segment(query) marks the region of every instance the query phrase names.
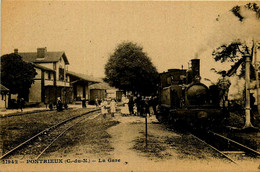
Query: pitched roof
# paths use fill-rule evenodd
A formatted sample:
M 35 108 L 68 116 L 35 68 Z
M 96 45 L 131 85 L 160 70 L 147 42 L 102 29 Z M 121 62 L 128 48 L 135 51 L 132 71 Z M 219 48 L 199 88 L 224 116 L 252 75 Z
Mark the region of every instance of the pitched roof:
M 10 90 L 4 86 L 5 85 L 0 84 L 0 91 L 3 92 L 1 91 L 6 92 L 8 92 Z
M 30 63 L 35 67 L 46 71 L 50 71 L 55 72 L 55 70 L 51 69 L 41 65 L 33 63 Z
M 66 56 L 65 52 L 61 51 L 62 52 L 46 52 L 46 54 L 44 58 L 43 59 L 39 59 L 39 57 L 37 60 L 37 52 L 21 52 L 17 53 L 21 56 L 22 56 L 22 59 L 27 62 L 42 63 L 51 62 L 55 62 L 59 61 L 62 56 L 65 62 L 65 64 L 69 64 L 68 60 Z
M 95 78 L 95 77 L 84 74 L 74 72 L 70 71 L 67 71 L 67 74 L 70 75 L 71 75 L 78 78 L 86 81 L 94 82 L 98 83 L 103 81 L 102 80 L 98 78 Z
M 101 89 L 108 90 L 117 89 L 108 85 L 110 84 L 103 82 L 101 83 L 94 84 L 90 86 L 89 85 L 89 89 Z

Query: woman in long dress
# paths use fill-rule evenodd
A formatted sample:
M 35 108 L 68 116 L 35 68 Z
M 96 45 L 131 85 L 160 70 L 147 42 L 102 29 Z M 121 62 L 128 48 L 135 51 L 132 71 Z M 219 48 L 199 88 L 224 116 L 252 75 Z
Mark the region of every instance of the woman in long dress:
M 114 117 L 114 115 L 116 112 L 116 103 L 114 99 L 113 99 L 110 104 L 111 116 Z
M 123 115 L 129 115 L 130 114 L 129 111 L 128 102 L 129 104 L 129 99 L 123 95 L 122 98 L 123 106 L 121 112 Z
M 108 114 L 107 107 L 108 105 L 106 100 L 104 100 L 106 99 L 102 100 L 100 107 L 101 105 L 101 113 L 105 119 L 107 112 Z

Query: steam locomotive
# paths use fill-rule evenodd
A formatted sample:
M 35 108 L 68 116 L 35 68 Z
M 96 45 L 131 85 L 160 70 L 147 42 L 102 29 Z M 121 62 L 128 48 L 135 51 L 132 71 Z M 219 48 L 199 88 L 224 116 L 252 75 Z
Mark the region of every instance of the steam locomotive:
M 166 72 L 160 74 L 159 100 L 159 106 L 158 111 L 156 116 L 159 122 L 164 122 L 172 124 L 183 123 L 184 122 L 190 126 L 205 126 L 214 124 L 220 124 L 222 120 L 229 116 L 227 108 L 220 107 L 220 100 L 217 85 L 212 85 L 208 87 L 200 82 L 200 59 L 191 59 L 191 67 L 189 70 L 181 69 L 170 69 Z

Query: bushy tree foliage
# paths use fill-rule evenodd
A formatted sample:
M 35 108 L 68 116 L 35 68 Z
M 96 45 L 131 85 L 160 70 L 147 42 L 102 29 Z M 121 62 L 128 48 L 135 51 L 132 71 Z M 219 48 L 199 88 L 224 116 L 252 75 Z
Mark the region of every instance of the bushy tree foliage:
M 222 63 L 227 61 L 234 62 L 234 66 L 236 66 L 236 62 L 237 63 L 243 64 L 242 65 L 241 71 L 239 77 L 244 77 L 245 72 L 244 69 L 245 64 L 240 62 L 244 55 L 249 55 L 251 59 L 252 60 L 254 48 L 255 46 L 259 48 L 259 42 L 253 42 L 253 40 L 249 43 L 244 40 L 240 39 L 237 39 L 232 42 L 227 43 L 222 45 L 214 50 L 212 54 L 215 61 L 221 61 Z M 243 22 L 247 20 L 246 16 L 244 16 L 241 12 L 242 7 L 246 10 L 252 11 L 255 15 L 257 20 L 259 20 L 260 16 L 260 10 L 259 6 L 255 3 L 249 3 L 243 6 L 235 6 L 230 10 L 234 15 L 241 22 Z M 254 68 L 251 64 L 250 70 L 251 68 L 251 79 L 255 79 Z
M 11 94 L 18 94 L 19 97 L 27 98 L 29 93 L 29 89 L 34 80 L 33 80 L 36 74 L 37 74 L 32 64 L 26 62 L 22 60 L 22 57 L 16 54 L 12 53 L 13 54 L 8 54 L 1 56 L 1 83 L 9 89 Z
M 252 46 L 250 51 L 248 47 L 245 43 L 244 45 L 240 42 L 230 42 L 232 43 L 222 45 L 216 49 L 214 50 L 212 54 L 216 62 L 217 61 L 221 61 L 222 63 L 227 61 L 234 62 L 234 64 L 235 65 L 231 66 L 231 70 L 234 67 L 238 68 L 239 66 L 237 65 L 242 65 L 240 73 L 238 76 L 241 77 L 239 78 L 244 77 L 245 73 L 245 65 L 244 60 L 246 59 L 242 59 L 244 55 L 250 55 L 250 60 L 252 60 L 253 54 L 253 48 Z M 252 64 L 250 64 L 250 78 L 254 80 L 255 78 L 254 68 Z M 221 74 L 221 71 L 217 73 Z M 244 61 L 241 61 L 242 60 Z
M 243 7 L 249 10 L 253 11 L 258 19 L 260 18 L 260 10 L 259 6 L 255 3 L 249 3 L 245 5 L 241 7 L 242 6 L 234 6 L 231 10 L 231 11 L 239 20 L 240 21 L 242 22 L 247 18 L 241 14 L 241 8 Z
M 129 42 L 124 42 L 119 44 L 112 55 L 110 57 L 105 67 L 105 74 L 106 76 L 104 80 L 112 86 L 122 90 L 129 91 L 137 92 L 144 95 L 148 95 L 155 92 L 158 81 L 158 74 L 157 70 L 146 53 L 143 52 L 143 48 L 135 43 Z

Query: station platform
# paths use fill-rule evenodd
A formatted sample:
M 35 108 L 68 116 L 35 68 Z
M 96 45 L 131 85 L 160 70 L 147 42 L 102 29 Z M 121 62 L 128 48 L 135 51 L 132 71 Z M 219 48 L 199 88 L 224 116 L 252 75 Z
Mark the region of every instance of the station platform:
M 22 109 L 9 109 L 1 110 L 0 113 L 0 117 L 8 116 L 14 114 L 25 114 L 33 112 L 40 112 L 49 111 L 51 110 L 47 107 L 29 107 L 27 108 L 23 108 L 23 111 L 20 110 Z M 82 108 L 82 105 L 76 104 L 70 104 L 69 103 L 68 108 L 73 109 Z M 87 108 L 96 108 L 96 106 L 94 105 L 87 105 Z

